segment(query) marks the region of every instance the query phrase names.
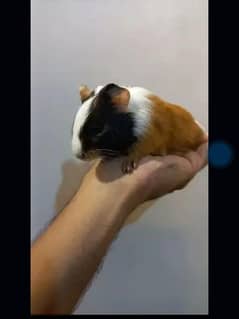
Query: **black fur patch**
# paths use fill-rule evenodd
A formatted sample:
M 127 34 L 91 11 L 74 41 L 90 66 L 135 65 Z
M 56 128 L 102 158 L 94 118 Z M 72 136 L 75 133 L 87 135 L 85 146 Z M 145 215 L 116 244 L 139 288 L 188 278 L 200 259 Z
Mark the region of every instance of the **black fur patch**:
M 127 155 L 130 147 L 137 141 L 137 137 L 135 136 L 133 131 L 134 125 L 134 121 L 133 114 L 124 112 L 119 112 L 118 110 L 113 104 L 111 100 L 114 94 L 120 88 L 111 83 L 102 89 L 92 102 L 90 112 L 80 132 L 79 137 L 81 141 L 83 153 L 86 153 L 91 150 L 96 150 L 100 155 L 111 156 Z

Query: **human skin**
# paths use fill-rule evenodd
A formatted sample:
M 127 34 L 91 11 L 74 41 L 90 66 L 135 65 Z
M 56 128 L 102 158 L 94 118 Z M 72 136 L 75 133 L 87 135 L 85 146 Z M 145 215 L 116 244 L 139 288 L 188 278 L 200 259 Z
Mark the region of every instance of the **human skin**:
M 104 257 L 110 245 L 121 228 L 129 215 L 137 206 L 146 201 L 163 196 L 171 192 L 184 188 L 189 182 L 201 169 L 207 165 L 207 142 L 194 151 L 190 152 L 183 157 L 171 155 L 162 157 L 146 157 L 141 160 L 137 169 L 130 174 L 123 174 L 121 168 L 122 159 L 97 161 L 84 177 L 83 181 L 79 189 L 71 201 L 40 236 L 33 243 L 31 249 L 31 314 L 69 314 L 73 312 L 75 306 L 83 295 Z

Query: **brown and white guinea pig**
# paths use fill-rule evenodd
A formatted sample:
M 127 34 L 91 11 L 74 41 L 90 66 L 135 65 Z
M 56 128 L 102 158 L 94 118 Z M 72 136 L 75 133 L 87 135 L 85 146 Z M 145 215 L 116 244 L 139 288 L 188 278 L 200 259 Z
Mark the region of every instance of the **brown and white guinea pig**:
M 172 154 L 179 155 L 191 150 L 196 149 L 205 139 L 205 132 L 202 127 L 187 110 L 180 106 L 168 102 L 159 97 L 145 88 L 137 87 L 127 87 L 114 84 L 109 84 L 104 86 L 98 86 L 95 90 L 91 90 L 86 86 L 80 86 L 80 95 L 82 104 L 77 112 L 73 123 L 72 132 L 72 152 L 78 158 L 85 160 L 94 159 L 100 157 L 111 157 L 126 156 L 127 159 L 123 162 L 122 168 L 124 172 L 130 172 L 137 167 L 137 164 L 142 157 L 149 155 L 162 155 Z

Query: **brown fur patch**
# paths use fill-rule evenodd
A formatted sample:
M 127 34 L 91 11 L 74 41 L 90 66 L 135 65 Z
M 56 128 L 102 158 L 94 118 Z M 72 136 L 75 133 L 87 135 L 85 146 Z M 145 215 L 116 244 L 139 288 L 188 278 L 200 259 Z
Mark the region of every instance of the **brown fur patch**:
M 195 123 L 194 119 L 190 113 L 182 107 L 174 104 L 169 103 L 154 95 L 150 95 L 148 98 L 152 104 L 152 108 L 151 123 L 143 138 L 139 141 L 132 151 L 129 157 L 138 159 L 146 155 L 152 154 L 150 155 L 182 154 L 190 150 L 196 149 L 205 139 L 205 134 L 199 126 Z

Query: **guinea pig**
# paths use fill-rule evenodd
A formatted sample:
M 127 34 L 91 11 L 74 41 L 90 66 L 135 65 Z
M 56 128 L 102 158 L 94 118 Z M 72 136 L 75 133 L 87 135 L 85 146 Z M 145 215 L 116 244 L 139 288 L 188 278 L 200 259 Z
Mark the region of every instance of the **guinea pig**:
M 105 157 L 109 158 L 114 157 L 125 156 L 127 160 L 123 160 L 122 169 L 124 173 L 129 173 L 136 169 L 137 165 L 141 158 L 148 155 L 158 155 L 163 156 L 171 154 L 177 155 L 181 155 L 190 150 L 195 150 L 199 145 L 205 141 L 206 135 L 204 129 L 184 107 L 170 103 L 148 90 L 140 87 L 126 87 L 111 83 L 104 86 L 99 86 L 94 90 L 89 89 L 86 85 L 80 87 L 80 96 L 82 104 L 78 110 L 75 117 L 72 128 L 72 153 L 78 158 L 84 160 L 89 160 L 101 157 Z

